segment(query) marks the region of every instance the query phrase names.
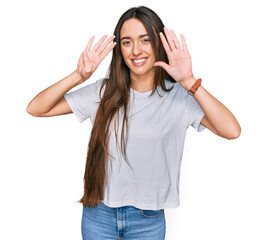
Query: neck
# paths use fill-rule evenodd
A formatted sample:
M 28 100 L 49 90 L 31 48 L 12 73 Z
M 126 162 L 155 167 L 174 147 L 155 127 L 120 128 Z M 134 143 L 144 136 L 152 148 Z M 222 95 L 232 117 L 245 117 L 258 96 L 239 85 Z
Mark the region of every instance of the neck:
M 145 75 L 135 75 L 130 73 L 131 85 L 130 87 L 135 90 L 142 93 L 143 92 L 147 92 L 152 90 L 154 85 L 154 71 L 153 73 L 149 73 Z

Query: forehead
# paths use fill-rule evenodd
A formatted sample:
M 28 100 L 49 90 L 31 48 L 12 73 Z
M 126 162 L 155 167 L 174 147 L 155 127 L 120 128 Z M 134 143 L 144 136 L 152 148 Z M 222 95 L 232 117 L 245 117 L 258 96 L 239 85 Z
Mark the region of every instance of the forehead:
M 126 36 L 135 38 L 136 37 L 144 34 L 148 34 L 146 29 L 143 24 L 143 23 L 138 20 L 134 18 L 132 18 L 130 19 L 125 21 L 122 26 L 120 33 L 121 37 L 125 37 Z

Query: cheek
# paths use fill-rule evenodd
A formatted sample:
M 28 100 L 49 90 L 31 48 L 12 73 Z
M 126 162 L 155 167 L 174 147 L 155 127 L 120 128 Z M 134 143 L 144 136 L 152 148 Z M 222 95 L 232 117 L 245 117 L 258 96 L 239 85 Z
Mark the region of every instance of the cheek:
M 155 60 L 155 55 L 153 49 L 154 48 L 150 48 L 149 50 L 148 48 L 148 52 L 153 60 Z
M 125 48 L 121 48 L 121 52 L 124 59 L 125 58 L 129 56 L 129 49 Z
M 145 51 L 152 57 L 156 56 L 154 54 L 154 52 L 152 46 L 149 45 L 145 47 L 144 50 Z
M 121 48 L 121 52 L 123 60 L 128 67 L 130 67 L 130 63 L 129 65 L 128 60 L 129 53 L 128 49 L 125 49 Z

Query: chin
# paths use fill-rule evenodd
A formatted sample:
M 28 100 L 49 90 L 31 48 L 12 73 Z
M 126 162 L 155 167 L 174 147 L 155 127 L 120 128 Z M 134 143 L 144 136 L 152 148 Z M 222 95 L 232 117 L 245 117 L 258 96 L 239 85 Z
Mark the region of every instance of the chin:
M 133 75 L 140 76 L 145 75 L 145 76 L 153 72 L 155 71 L 153 70 L 155 70 L 153 65 L 149 67 L 147 66 L 146 68 L 144 67 L 137 68 L 129 67 L 130 71 Z

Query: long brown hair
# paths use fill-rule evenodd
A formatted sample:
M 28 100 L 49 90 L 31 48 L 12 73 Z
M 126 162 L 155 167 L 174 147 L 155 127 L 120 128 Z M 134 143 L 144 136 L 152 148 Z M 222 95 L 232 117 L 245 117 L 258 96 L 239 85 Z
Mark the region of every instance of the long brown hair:
M 121 151 L 127 163 L 126 145 L 128 136 L 128 122 L 129 98 L 131 82 L 129 69 L 122 58 L 120 39 L 120 31 L 125 21 L 132 18 L 139 20 L 145 27 L 148 33 L 150 41 L 154 50 L 156 61 L 161 61 L 168 62 L 167 56 L 159 37 L 160 32 L 164 33 L 164 26 L 161 20 L 156 13 L 147 7 L 142 6 L 131 8 L 124 13 L 119 20 L 115 28 L 114 33 L 116 37 L 114 41 L 118 43 L 113 50 L 112 58 L 106 78 L 103 80 L 99 94 L 101 98 L 92 129 L 88 149 L 84 178 L 84 196 L 78 201 L 85 206 L 89 206 L 96 207 L 104 197 L 104 188 L 107 182 L 107 173 L 108 155 L 112 157 L 109 152 L 108 145 L 110 134 L 110 125 L 117 114 L 117 128 L 114 120 L 115 137 L 117 142 L 119 115 L 119 109 L 123 114 L 123 122 L 121 132 Z M 150 96 L 153 95 L 156 89 L 160 97 L 157 87 L 159 84 L 164 91 L 171 91 L 172 89 L 167 89 L 164 83 L 164 79 L 168 79 L 172 82 L 176 82 L 162 67 L 155 67 L 154 88 Z M 103 95 L 101 96 L 102 89 L 105 85 L 105 89 Z

